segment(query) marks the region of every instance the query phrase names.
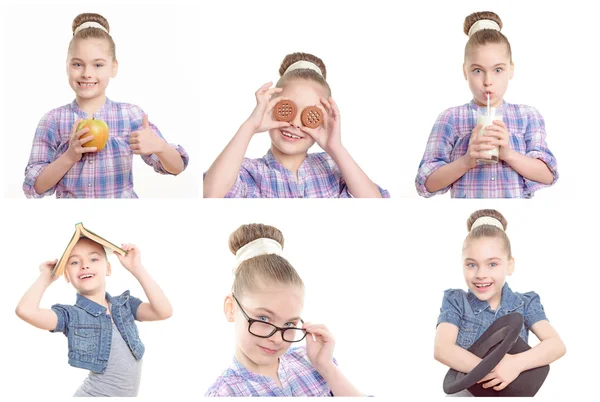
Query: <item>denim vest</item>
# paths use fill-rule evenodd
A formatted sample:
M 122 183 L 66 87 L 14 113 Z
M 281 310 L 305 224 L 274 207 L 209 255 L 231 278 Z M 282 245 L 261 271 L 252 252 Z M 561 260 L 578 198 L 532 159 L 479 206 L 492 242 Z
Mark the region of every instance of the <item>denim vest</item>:
M 50 332 L 63 332 L 68 339 L 68 356 L 70 366 L 86 369 L 98 373 L 104 372 L 107 364 L 111 348 L 112 334 L 111 316 L 106 313 L 106 308 L 77 293 L 76 305 L 67 305 L 55 304 L 51 309 L 57 314 L 58 320 L 56 328 Z M 142 301 L 130 295 L 129 291 L 125 291 L 121 296 L 112 297 L 106 292 L 106 298 L 110 304 L 112 318 L 122 337 L 137 360 L 142 358 L 145 348 L 140 338 L 135 322 L 137 310 Z
M 492 324 L 496 319 L 513 312 L 519 312 L 524 317 L 524 324 L 520 332 L 520 336 L 526 343 L 528 339 L 528 332 L 534 324 L 538 321 L 547 319 L 538 294 L 534 292 L 520 293 L 513 292 L 506 282 L 502 289 L 501 301 L 496 311 L 492 310 L 488 302 L 480 300 L 470 291 L 466 292 L 460 289 L 449 289 L 444 292 L 444 296 L 437 323 L 446 322 L 453 324 L 459 328 L 456 344 L 467 350 Z

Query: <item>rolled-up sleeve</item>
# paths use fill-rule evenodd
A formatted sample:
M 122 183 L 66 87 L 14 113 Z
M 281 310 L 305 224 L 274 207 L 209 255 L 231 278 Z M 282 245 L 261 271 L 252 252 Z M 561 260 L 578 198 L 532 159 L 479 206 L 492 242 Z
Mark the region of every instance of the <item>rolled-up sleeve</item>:
M 23 189 L 24 193 L 27 198 L 41 198 L 48 195 L 52 195 L 56 189 L 56 185 L 52 187 L 42 194 L 38 194 L 34 187 L 36 180 L 45 168 L 56 159 L 57 147 L 55 122 L 51 111 L 44 115 L 39 123 L 35 133 L 28 163 L 25 172 L 25 176 L 23 184 Z
M 67 335 L 68 326 L 70 319 L 70 314 L 69 310 L 72 306 L 58 304 L 51 306 L 51 310 L 57 315 L 57 325 L 55 329 L 49 332 L 59 332 L 63 333 Z
M 130 132 L 134 132 L 140 130 L 142 127 L 143 117 L 145 113 L 142 109 L 132 104 L 129 110 L 130 128 Z M 163 136 L 157 126 L 149 122 L 149 126 L 155 134 L 166 142 L 178 152 L 182 159 L 184 166 L 184 171 L 189 163 L 189 156 L 185 150 L 181 145 L 173 144 L 169 143 Z M 140 155 L 145 163 L 153 168 L 155 172 L 167 175 L 171 175 L 173 174 L 165 169 L 156 154 L 151 154 L 147 155 Z
M 557 160 L 547 146 L 546 139 L 545 123 L 543 118 L 536 108 L 530 107 L 527 119 L 527 126 L 525 135 L 526 151 L 526 156 L 541 160 L 547 165 L 553 176 L 553 180 L 551 184 L 545 184 L 524 178 L 525 186 L 524 192 L 527 196 L 531 196 L 536 191 L 542 188 L 552 186 L 558 179 Z
M 415 180 L 415 184 L 418 194 L 424 197 L 428 198 L 438 194 L 442 194 L 446 192 L 450 189 L 451 185 L 434 192 L 430 192 L 426 189 L 425 183 L 431 174 L 441 167 L 451 162 L 451 153 L 454 146 L 455 134 L 454 136 L 453 118 L 450 110 L 446 110 L 439 115 L 433 127 L 429 137 L 423 157 L 419 165 L 418 172 Z
M 129 296 L 128 302 L 132 313 L 135 319 L 139 321 L 137 315 L 137 311 L 139 307 L 142 303 L 142 300 L 138 298 L 131 296 Z
M 548 320 L 539 296 L 536 292 L 528 292 L 523 295 L 525 300 L 524 309 L 524 322 L 525 326 L 528 330 L 537 322 L 543 320 Z

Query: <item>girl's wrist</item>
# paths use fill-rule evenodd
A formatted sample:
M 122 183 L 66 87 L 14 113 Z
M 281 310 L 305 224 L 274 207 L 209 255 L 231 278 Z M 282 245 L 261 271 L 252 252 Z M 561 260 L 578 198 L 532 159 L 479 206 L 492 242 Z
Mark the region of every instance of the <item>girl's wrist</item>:
M 330 361 L 328 364 L 320 366 L 315 366 L 315 368 L 324 379 L 329 382 L 336 374 L 339 369 L 338 368 L 333 362 L 334 361 Z

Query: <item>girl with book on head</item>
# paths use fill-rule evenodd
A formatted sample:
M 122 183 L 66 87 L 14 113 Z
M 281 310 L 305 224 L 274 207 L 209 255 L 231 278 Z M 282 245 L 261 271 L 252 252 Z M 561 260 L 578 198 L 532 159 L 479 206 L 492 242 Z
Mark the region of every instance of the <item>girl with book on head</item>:
M 469 37 L 465 50 L 463 72 L 473 96 L 472 100 L 464 105 L 450 108 L 441 113 L 433 127 L 415 180 L 417 191 L 421 196 L 428 197 L 450 191 L 452 198 L 531 198 L 537 190 L 554 184 L 558 180 L 557 162 L 547 145 L 544 119 L 534 107 L 507 103 L 504 99 L 509 81 L 513 77 L 514 67 L 510 43 L 501 32 L 502 22 L 499 16 L 492 12 L 476 12 L 465 18 L 464 31 Z
M 118 68 L 114 41 L 109 32 L 109 24 L 105 18 L 98 14 L 86 13 L 77 16 L 73 22 L 73 36 L 69 45 L 66 66 L 69 84 L 75 93 L 75 101 L 50 111 L 42 117 L 34 136 L 30 157 L 25 172 L 23 191 L 28 198 L 38 198 L 56 193 L 56 198 L 137 198 L 133 185 L 132 163 L 134 155 L 138 155 L 158 173 L 176 175 L 182 172 L 188 164 L 189 157 L 181 146 L 168 144 L 156 126 L 149 122 L 147 114 L 138 106 L 127 103 L 115 102 L 107 98 L 105 93 L 111 78 L 116 76 Z M 104 121 L 109 128 L 84 127 L 83 125 L 101 125 Z
M 100 244 L 82 236 L 72 249 L 63 256 L 66 262 L 64 273 L 66 281 L 72 284 L 77 292 L 75 305 L 56 304 L 49 309 L 39 307 L 45 290 L 62 275 L 58 272 L 52 273 L 59 260 L 45 261 L 40 267 L 39 277 L 24 295 L 15 310 L 19 317 L 35 327 L 53 332 L 61 332 L 68 338 L 69 364 L 74 367 L 90 370 L 89 374 L 73 396 L 105 396 L 126 397 L 137 396 L 140 384 L 142 360 L 145 350 L 134 321 L 154 321 L 168 319 L 172 313 L 171 304 L 159 286 L 152 278 L 142 263 L 140 250 L 134 244 L 124 244 L 120 250 L 114 252 L 120 262 L 140 283 L 149 301 L 143 302 L 126 291 L 119 296 L 111 296 L 106 290 L 106 277 L 111 274 L 111 266 L 105 250 Z
M 327 71 L 322 60 L 314 55 L 303 53 L 292 53 L 284 58 L 279 71 L 281 77 L 274 88 L 271 82 L 265 84 L 255 93 L 257 105 L 251 115 L 241 126 L 232 139 L 205 174 L 203 189 L 205 197 L 278 198 L 345 198 L 349 197 L 372 198 L 389 197 L 388 193 L 374 184 L 353 159 L 342 143 L 340 110 L 331 96 L 331 90 L 326 80 Z M 272 147 L 262 159 L 243 158 L 254 134 L 269 131 Z M 316 143 L 326 152 L 310 154 L 306 153 Z
M 260 224 L 242 225 L 229 238 L 229 249 L 236 255 L 238 263 L 231 294 L 227 295 L 224 302 L 225 319 L 235 324 L 236 345 L 233 362 L 208 390 L 205 396 L 358 396 L 362 395 L 344 376 L 333 357 L 335 340 L 325 325 L 306 322 L 301 318 L 304 301 L 304 285 L 299 275 L 286 259 L 281 256 L 284 240 L 282 233 L 276 228 Z M 290 348 L 294 344 L 306 339 L 306 346 Z
M 534 292 L 521 293 L 513 292 L 505 279 L 514 272 L 515 264 L 511 251 L 511 245 L 506 233 L 507 221 L 497 210 L 486 210 L 475 211 L 467 221 L 468 234 L 463 245 L 463 273 L 468 289 L 467 293 L 461 289 L 450 289 L 445 291 L 437 323 L 434 353 L 435 359 L 449 367 L 463 373 L 468 373 L 476 367 L 482 359 L 467 350 L 492 324 L 495 320 L 510 313 L 516 312 L 523 316 L 524 323 L 519 335 L 524 341 L 528 341 L 529 331 L 533 332 L 540 341 L 538 345 L 528 351 L 517 354 L 506 354 L 499 364 L 485 377 L 478 382 L 484 387 L 501 391 L 517 378 L 521 372 L 534 368 L 547 365 L 563 356 L 567 352 L 560 337 L 548 320 L 538 294 Z M 453 395 L 455 396 L 473 396 L 466 390 Z

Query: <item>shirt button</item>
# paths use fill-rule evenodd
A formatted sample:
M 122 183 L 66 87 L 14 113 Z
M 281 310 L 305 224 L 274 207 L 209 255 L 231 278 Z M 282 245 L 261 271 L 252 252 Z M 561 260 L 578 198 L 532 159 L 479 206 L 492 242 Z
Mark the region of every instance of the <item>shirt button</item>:
M 91 160 L 89 160 L 89 164 L 92 164 L 94 162 Z
M 88 187 L 91 187 L 92 185 L 91 181 L 89 184 L 88 182 Z
M 494 181 L 496 179 L 493 177 L 491 177 L 491 180 Z
M 303 198 L 303 196 L 301 195 L 299 195 L 298 198 Z

